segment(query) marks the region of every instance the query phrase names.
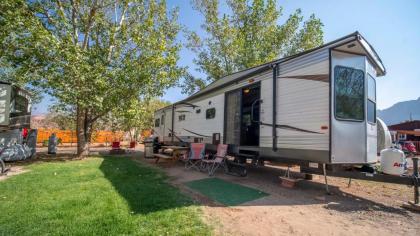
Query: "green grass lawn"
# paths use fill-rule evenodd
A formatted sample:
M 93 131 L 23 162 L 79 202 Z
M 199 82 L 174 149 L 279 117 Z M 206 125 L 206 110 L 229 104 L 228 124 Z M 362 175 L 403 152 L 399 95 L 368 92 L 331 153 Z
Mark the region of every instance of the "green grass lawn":
M 206 235 L 211 234 L 209 229 L 200 219 L 200 212 L 198 207 L 193 205 L 192 201 L 177 190 L 165 182 L 165 175 L 161 172 L 138 164 L 126 158 L 116 157 L 106 157 L 102 158 L 89 158 L 79 161 L 56 162 L 32 164 L 27 167 L 30 171 L 7 179 L 0 182 L 0 235 L 146 235 Z

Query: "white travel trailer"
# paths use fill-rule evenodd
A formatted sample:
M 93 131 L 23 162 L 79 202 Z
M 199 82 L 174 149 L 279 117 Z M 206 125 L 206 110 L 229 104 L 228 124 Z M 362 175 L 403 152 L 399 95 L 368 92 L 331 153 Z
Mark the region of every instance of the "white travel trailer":
M 239 153 L 253 154 L 259 158 L 275 161 L 310 162 L 329 164 L 361 164 L 377 162 L 376 86 L 376 78 L 385 75 L 386 71 L 381 60 L 373 48 L 359 33 L 355 32 L 317 48 L 228 75 L 212 83 L 205 88 L 182 101 L 176 103 L 155 112 L 155 132 L 164 143 L 201 142 L 212 144 L 223 143 L 230 144 Z

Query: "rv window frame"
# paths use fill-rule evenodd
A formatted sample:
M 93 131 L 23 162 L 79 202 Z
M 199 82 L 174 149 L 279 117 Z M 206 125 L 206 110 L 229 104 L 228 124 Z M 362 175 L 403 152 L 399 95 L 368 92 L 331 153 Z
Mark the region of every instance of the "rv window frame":
M 367 87 L 367 94 L 366 99 L 367 97 L 366 106 L 366 120 L 369 124 L 374 125 L 378 122 L 376 121 L 377 117 L 377 110 L 376 112 L 377 106 L 376 101 L 377 97 L 376 92 L 376 81 L 374 77 L 369 73 L 367 73 L 367 79 L 366 83 L 369 85 L 369 80 L 371 79 L 373 82 L 375 94 L 374 99 L 376 100 L 373 100 L 369 98 L 369 86 L 368 86 Z M 373 103 L 374 104 L 374 108 L 373 112 L 374 116 L 374 120 L 373 122 L 368 119 L 369 112 L 368 111 L 369 107 L 368 105 L 369 101 Z
M 366 108 L 366 119 L 369 124 L 374 125 L 376 124 L 376 115 L 377 117 L 376 110 L 376 103 L 369 99 L 367 99 Z M 373 112 L 374 116 L 374 120 L 373 122 L 369 120 L 369 114 L 368 110 L 369 108 L 369 104 L 367 103 L 372 102 L 374 104 L 374 108 Z
M 29 97 L 19 88 L 14 86 L 13 85 L 11 89 L 10 100 L 10 109 L 9 114 L 10 118 L 25 116 L 30 115 L 31 113 L 30 109 L 31 105 L 31 101 Z M 20 105 L 25 105 L 20 108 L 25 108 L 21 110 L 17 110 L 17 106 L 22 106 Z M 24 104 L 18 102 L 19 100 L 24 102 Z
M 186 115 L 184 114 L 182 114 L 178 116 L 178 121 L 185 121 L 186 119 Z M 182 120 L 181 118 L 182 116 Z
M 369 78 L 371 78 L 373 82 L 375 93 L 374 100 L 370 99 L 369 96 L 369 86 L 367 86 L 367 95 L 366 97 L 376 103 L 377 98 L 376 89 L 376 79 L 369 73 L 367 73 L 368 77 L 367 81 L 367 85 L 369 85 Z
M 160 118 L 156 118 L 158 119 L 155 119 L 155 123 L 154 127 L 157 127 L 155 128 L 160 127 Z
M 351 67 L 344 66 L 340 65 L 336 65 L 333 69 L 333 78 L 334 84 L 333 88 L 334 92 L 334 115 L 335 119 L 340 121 L 359 122 L 365 122 L 366 116 L 366 104 L 365 100 L 366 96 L 366 80 L 365 71 Z M 336 96 L 337 98 L 337 94 L 336 85 L 337 87 L 336 78 L 336 68 L 340 68 L 349 69 L 362 72 L 363 78 L 362 77 L 363 83 L 363 103 L 362 101 L 363 106 L 362 110 L 363 112 L 362 119 L 350 119 L 342 118 L 337 116 L 337 101 Z
M 213 119 L 216 117 L 216 109 L 217 108 L 214 107 L 206 109 L 206 120 Z M 211 117 L 209 117 L 209 111 L 212 111 L 210 110 L 214 110 L 213 116 Z

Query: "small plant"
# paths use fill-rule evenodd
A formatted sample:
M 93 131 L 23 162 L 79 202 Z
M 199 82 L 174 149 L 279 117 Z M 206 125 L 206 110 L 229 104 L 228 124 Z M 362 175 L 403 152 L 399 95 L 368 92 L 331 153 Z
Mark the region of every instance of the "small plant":
M 46 147 L 48 146 L 48 140 L 44 140 L 43 142 L 43 146 Z

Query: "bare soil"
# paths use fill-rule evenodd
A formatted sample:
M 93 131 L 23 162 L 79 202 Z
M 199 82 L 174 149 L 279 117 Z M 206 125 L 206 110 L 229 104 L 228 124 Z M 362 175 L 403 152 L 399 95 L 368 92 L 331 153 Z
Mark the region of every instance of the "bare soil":
M 0 181 L 4 180 L 12 176 L 24 173 L 28 171 L 29 170 L 26 170 L 23 166 L 19 166 L 15 165 L 16 166 L 10 166 L 10 169 L 6 174 L 0 175 Z M 8 164 L 7 166 L 9 167 Z

